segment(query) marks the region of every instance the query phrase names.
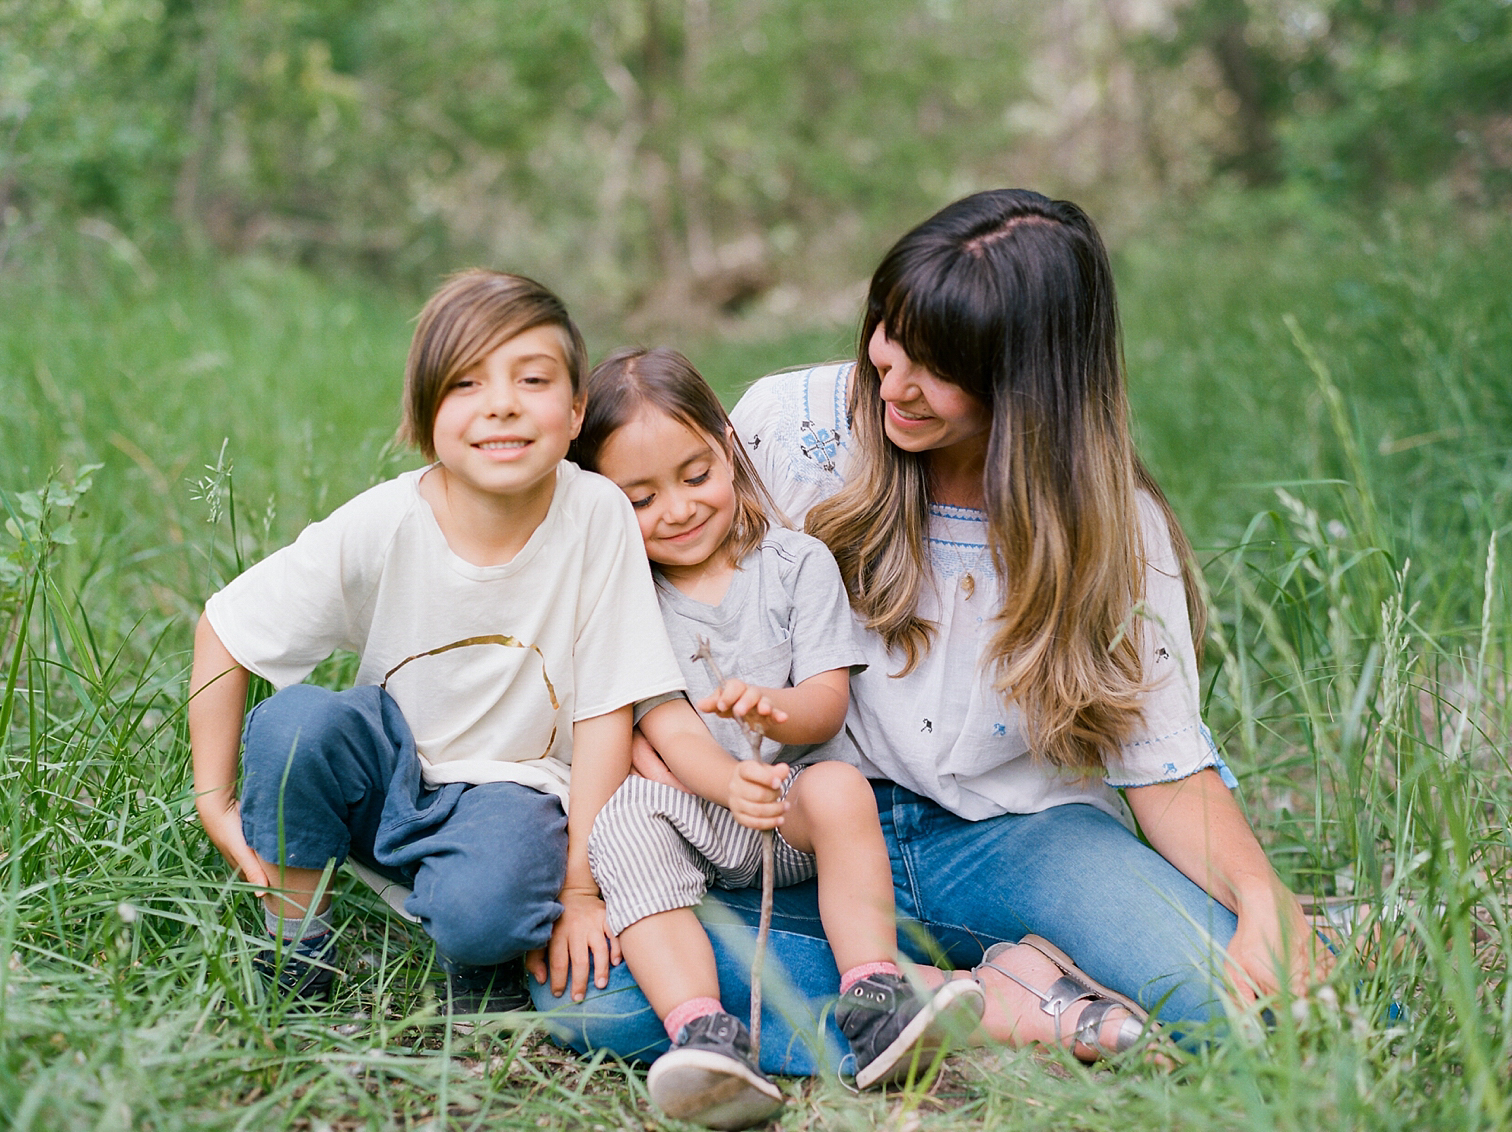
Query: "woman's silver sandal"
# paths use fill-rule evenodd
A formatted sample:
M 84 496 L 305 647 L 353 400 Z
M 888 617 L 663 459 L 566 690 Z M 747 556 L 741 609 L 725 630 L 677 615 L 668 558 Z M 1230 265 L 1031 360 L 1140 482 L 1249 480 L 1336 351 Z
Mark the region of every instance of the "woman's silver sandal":
M 981 964 L 973 973 L 979 980 L 981 968 L 991 968 L 1039 999 L 1043 1011 L 1054 1019 L 1057 1042 L 1063 1044 L 1062 1017 L 1077 1001 L 1089 1000 L 1082 1010 L 1072 1035 L 1073 1045 L 1080 1043 L 1104 1056 L 1129 1049 L 1140 1039 L 1149 1024 L 1147 1013 L 1133 1000 L 1098 983 L 1078 968 L 1066 954 L 1042 937 L 1028 934 L 1017 943 L 999 943 L 988 949 Z M 1034 987 L 1016 974 L 994 962 L 1010 949 L 1020 945 L 1028 946 L 1050 960 L 1062 973 L 1047 990 Z M 1101 1029 L 1110 1012 L 1120 1006 L 1130 1013 L 1119 1026 L 1111 1047 L 1102 1040 Z

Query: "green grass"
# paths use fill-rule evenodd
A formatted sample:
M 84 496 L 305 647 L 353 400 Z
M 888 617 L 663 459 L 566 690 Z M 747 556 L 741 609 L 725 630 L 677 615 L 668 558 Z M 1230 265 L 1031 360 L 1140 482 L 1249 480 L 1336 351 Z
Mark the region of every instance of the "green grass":
M 1362 899 L 1364 956 L 1342 963 L 1328 1000 L 1277 1003 L 1271 1032 L 1243 1026 L 1168 1075 L 1132 1063 L 1085 1071 L 1041 1051 L 958 1055 L 931 1091 L 853 1098 L 832 1081 L 794 1082 L 784 1128 L 1491 1128 L 1508 1121 L 1507 836 L 1512 789 L 1506 758 L 1507 545 L 1512 462 L 1512 305 L 1504 279 L 1512 238 L 1506 224 L 1374 223 L 1236 211 L 1141 236 L 1116 254 L 1141 445 L 1198 545 L 1216 614 L 1207 652 L 1208 716 L 1243 784 L 1243 800 L 1279 867 L 1302 891 Z M 189 625 L 210 590 L 366 485 L 414 463 L 390 444 L 414 297 L 257 261 L 132 268 L 101 246 L 65 247 L 0 275 L 0 488 L 7 522 L 0 538 L 0 1114 L 9 1128 L 304 1128 L 659 1127 L 637 1075 L 612 1060 L 566 1056 L 531 1031 L 448 1029 L 435 1017 L 425 940 L 340 878 L 347 976 L 328 1015 L 284 1016 L 264 1003 L 247 961 L 261 927 L 194 820 L 182 714 Z M 852 331 L 845 327 L 773 341 L 688 342 L 687 350 L 727 395 L 766 369 L 844 354 Z

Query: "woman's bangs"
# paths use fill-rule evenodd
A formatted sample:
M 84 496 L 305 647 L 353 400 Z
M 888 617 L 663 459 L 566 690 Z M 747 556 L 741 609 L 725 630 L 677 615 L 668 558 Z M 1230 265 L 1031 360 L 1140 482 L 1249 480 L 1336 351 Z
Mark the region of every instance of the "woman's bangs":
M 1001 350 L 1003 317 L 971 276 L 970 263 L 942 269 L 932 264 L 933 270 L 914 270 L 912 277 L 900 279 L 883 301 L 881 315 L 889 338 L 898 343 L 911 360 L 984 402 L 991 402 L 995 375 L 992 361 Z
M 934 332 L 942 323 L 936 287 L 929 284 L 919 286 L 913 279 L 899 279 L 884 300 L 880 314 L 888 338 L 900 345 L 911 360 L 943 378 L 954 380 L 947 373 L 937 347 L 943 335 Z

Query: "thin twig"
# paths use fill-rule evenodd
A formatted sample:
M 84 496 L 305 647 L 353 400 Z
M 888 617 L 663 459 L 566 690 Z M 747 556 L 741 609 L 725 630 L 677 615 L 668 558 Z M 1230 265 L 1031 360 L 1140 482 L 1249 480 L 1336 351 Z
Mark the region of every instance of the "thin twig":
M 761 902 L 757 936 L 752 963 L 749 1026 L 753 1059 L 759 1063 L 760 1051 L 762 1006 L 762 981 L 761 976 L 772 917 L 775 861 L 775 835 L 773 829 L 762 830 Z M 759 763 L 765 763 L 762 752 L 763 728 L 741 719 L 740 723 L 750 748 L 750 757 Z M 703 636 L 698 637 L 699 648 L 692 659 L 705 661 L 720 689 L 726 680 L 712 654 L 709 640 Z

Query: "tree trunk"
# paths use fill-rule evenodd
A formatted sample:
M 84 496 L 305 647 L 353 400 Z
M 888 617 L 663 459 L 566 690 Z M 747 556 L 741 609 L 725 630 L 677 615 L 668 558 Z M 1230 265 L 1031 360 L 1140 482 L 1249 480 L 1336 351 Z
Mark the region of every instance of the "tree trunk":
M 1246 3 L 1232 4 L 1230 17 L 1217 26 L 1208 42 L 1225 84 L 1237 101 L 1236 120 L 1239 150 L 1232 164 L 1251 187 L 1277 183 L 1281 178 L 1278 145 L 1271 126 L 1270 113 L 1255 52 L 1246 38 L 1249 14 Z
M 210 145 L 210 130 L 215 100 L 218 72 L 218 20 L 216 16 L 206 16 L 204 20 L 198 55 L 195 89 L 187 130 L 189 146 L 176 179 L 172 215 L 185 234 L 192 240 L 196 240 L 200 232 L 199 203 L 201 174 Z

